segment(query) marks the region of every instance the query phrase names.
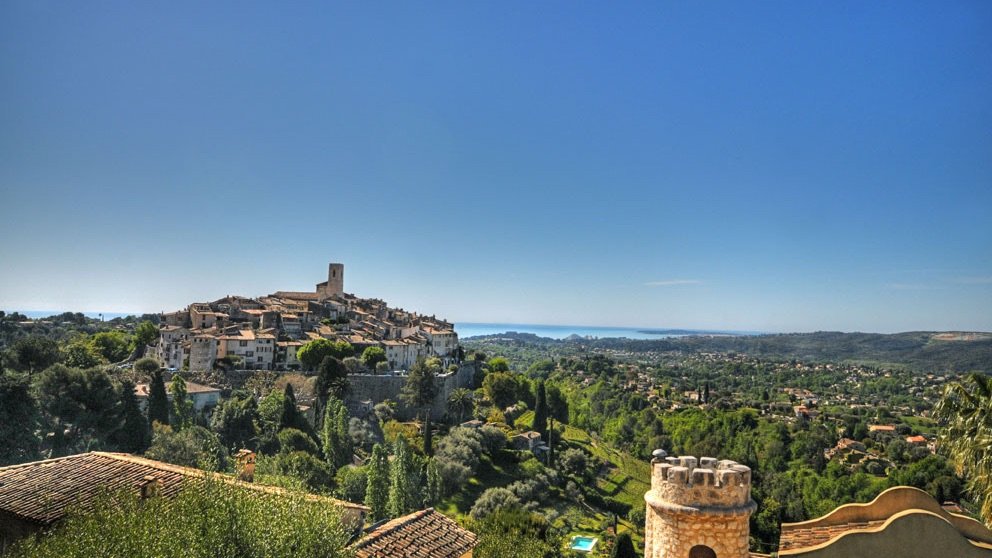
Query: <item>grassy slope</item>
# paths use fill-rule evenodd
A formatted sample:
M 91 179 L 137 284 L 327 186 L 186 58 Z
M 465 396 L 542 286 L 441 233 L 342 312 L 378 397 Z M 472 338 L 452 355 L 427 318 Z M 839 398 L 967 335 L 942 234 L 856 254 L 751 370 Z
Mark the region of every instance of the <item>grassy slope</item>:
M 644 493 L 650 488 L 650 465 L 645 462 L 593 440 L 584 430 L 565 425 L 564 440 L 571 445 L 581 447 L 597 458 L 608 464 L 597 478 L 595 487 L 601 496 L 615 499 L 628 504 L 635 508 L 643 506 Z M 475 475 L 460 493 L 445 500 L 436 508 L 448 515 L 464 521 L 476 500 L 485 489 L 492 487 L 503 487 L 524 477 L 516 463 L 498 458 L 494 460 L 484 457 Z M 602 528 L 603 523 L 613 519 L 610 513 L 585 504 L 563 499 L 562 495 L 555 495 L 540 512 L 557 512 L 558 516 L 554 523 L 558 527 L 567 527 L 570 534 L 591 534 L 602 538 L 605 534 Z M 622 516 L 619 521 L 621 531 L 625 530 L 630 532 L 638 549 L 643 545 L 643 525 L 635 526 Z M 533 411 L 528 411 L 514 422 L 519 429 L 529 429 L 533 419 Z

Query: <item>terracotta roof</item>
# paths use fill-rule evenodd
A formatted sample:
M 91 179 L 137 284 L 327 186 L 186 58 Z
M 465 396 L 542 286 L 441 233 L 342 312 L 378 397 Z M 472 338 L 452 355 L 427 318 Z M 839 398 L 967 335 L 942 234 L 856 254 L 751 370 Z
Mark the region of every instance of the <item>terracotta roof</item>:
M 186 386 L 187 394 L 206 393 L 220 393 L 222 389 L 187 381 Z M 150 384 L 146 383 L 140 383 L 135 385 L 135 396 L 140 399 L 149 397 L 150 388 Z M 169 382 L 166 382 L 167 392 L 169 387 Z
M 432 508 L 428 508 L 390 521 L 370 532 L 353 546 L 356 558 L 459 558 L 476 546 L 478 537 L 473 533 L 460 527 L 452 520 Z
M 189 478 L 203 478 L 210 473 L 121 453 L 90 452 L 70 456 L 9 466 L 0 468 L 0 512 L 6 512 L 22 519 L 46 526 L 62 518 L 70 507 L 79 506 L 85 509 L 92 504 L 95 497 L 107 491 L 126 489 L 138 492 L 148 475 L 160 483 L 159 495 L 172 497 L 179 492 L 184 481 Z M 273 494 L 286 494 L 285 490 L 279 488 L 240 482 L 226 475 L 212 474 L 216 478 L 252 490 Z M 347 509 L 363 513 L 369 509 L 364 506 L 321 496 L 310 497 L 325 500 Z
M 139 490 L 145 476 L 152 475 L 161 483 L 160 494 L 170 496 L 176 494 L 185 478 L 184 473 L 145 464 L 121 460 L 113 454 L 93 452 L 71 456 L 28 463 L 0 468 L 0 510 L 10 513 L 20 518 L 44 525 L 48 525 L 64 516 L 68 508 L 77 504 L 85 508 L 102 492 L 123 489 Z
M 284 291 L 278 291 L 269 296 L 271 296 L 278 298 L 282 298 L 300 300 L 319 300 L 319 295 L 315 292 L 306 292 Z
M 835 537 L 847 532 L 858 529 L 866 529 L 881 526 L 886 520 L 853 522 L 834 525 L 792 529 L 787 531 L 783 530 L 780 536 L 779 545 L 779 551 L 811 547 L 828 541 Z

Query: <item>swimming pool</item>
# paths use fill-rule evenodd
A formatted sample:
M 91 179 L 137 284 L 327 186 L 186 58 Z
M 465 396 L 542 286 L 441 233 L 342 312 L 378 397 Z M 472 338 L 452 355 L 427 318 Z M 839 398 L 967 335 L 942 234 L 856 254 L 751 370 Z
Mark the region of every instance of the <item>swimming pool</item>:
M 571 541 L 570 550 L 586 553 L 590 553 L 598 541 L 598 538 L 585 536 L 573 536 Z

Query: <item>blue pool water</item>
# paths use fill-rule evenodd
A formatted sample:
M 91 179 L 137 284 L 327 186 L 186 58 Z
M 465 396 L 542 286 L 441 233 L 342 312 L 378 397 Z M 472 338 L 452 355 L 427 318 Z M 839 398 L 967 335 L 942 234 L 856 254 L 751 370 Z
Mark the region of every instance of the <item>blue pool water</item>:
M 582 552 L 591 552 L 598 539 L 593 537 L 579 536 L 575 536 L 572 540 L 571 549 Z

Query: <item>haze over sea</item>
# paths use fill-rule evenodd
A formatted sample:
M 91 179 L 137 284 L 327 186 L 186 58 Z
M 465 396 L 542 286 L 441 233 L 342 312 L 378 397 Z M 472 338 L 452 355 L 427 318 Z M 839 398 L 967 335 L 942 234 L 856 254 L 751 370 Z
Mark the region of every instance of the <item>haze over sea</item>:
M 604 338 L 654 339 L 678 337 L 683 337 L 693 335 L 754 335 L 760 332 L 754 332 L 715 330 L 695 330 L 664 328 L 638 328 L 560 325 L 515 324 L 507 323 L 482 323 L 463 322 L 454 324 L 456 331 L 461 339 L 475 336 L 494 335 L 508 332 L 531 333 L 541 337 L 557 339 L 563 339 L 573 335 L 581 337 Z

